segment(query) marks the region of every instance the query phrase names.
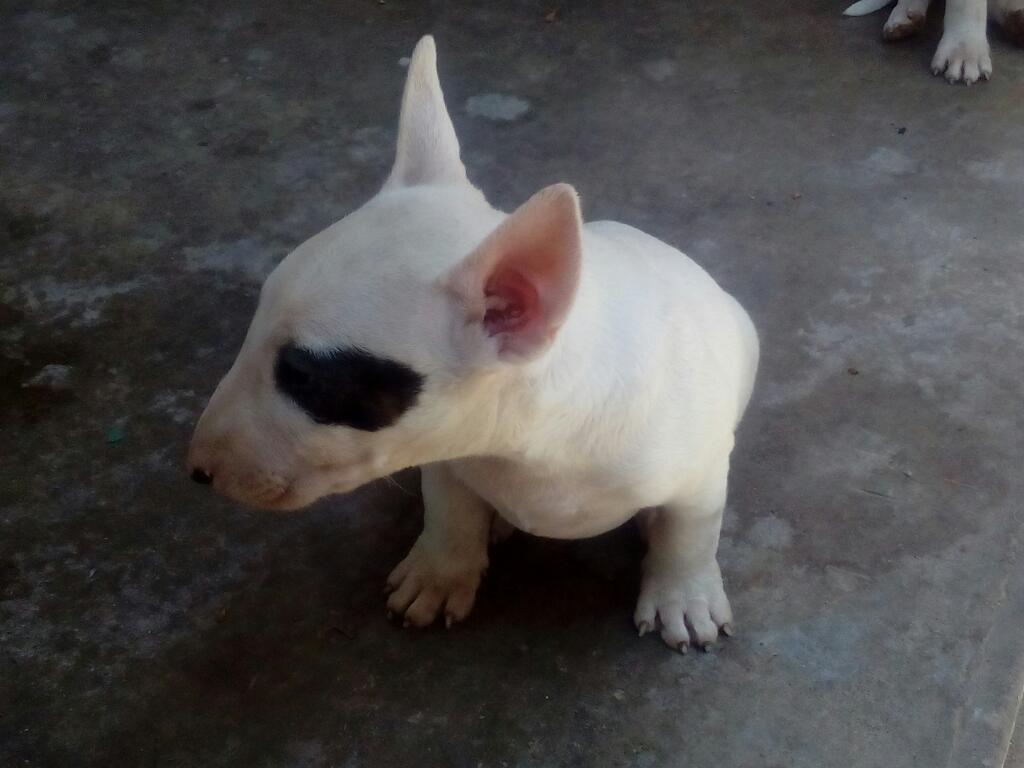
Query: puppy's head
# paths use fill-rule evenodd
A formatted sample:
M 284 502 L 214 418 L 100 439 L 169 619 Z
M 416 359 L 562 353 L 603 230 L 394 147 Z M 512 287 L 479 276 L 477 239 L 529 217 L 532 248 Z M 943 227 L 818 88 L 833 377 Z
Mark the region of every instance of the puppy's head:
M 480 416 L 523 366 L 544 357 L 571 309 L 579 278 L 581 225 L 576 193 L 567 185 L 548 186 L 507 217 L 491 208 L 468 181 L 437 77 L 433 40 L 421 39 L 411 59 L 402 105 L 395 164 L 382 191 L 361 208 L 300 246 L 280 263 L 263 286 L 258 307 L 238 357 L 214 393 L 197 426 L 189 454 L 191 476 L 244 503 L 271 509 L 296 509 L 330 493 L 342 492 L 405 467 L 487 451 L 495 421 Z

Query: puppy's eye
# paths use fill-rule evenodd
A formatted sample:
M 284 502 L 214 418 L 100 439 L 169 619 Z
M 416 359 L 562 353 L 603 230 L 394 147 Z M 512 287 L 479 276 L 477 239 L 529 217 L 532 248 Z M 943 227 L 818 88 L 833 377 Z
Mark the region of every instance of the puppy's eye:
M 320 424 L 346 426 L 365 431 L 376 431 L 392 424 L 406 411 L 414 405 L 422 388 L 424 378 L 410 367 L 396 361 L 376 356 L 364 350 L 346 347 L 318 350 L 287 344 L 280 349 L 275 364 L 275 380 L 278 390 Z

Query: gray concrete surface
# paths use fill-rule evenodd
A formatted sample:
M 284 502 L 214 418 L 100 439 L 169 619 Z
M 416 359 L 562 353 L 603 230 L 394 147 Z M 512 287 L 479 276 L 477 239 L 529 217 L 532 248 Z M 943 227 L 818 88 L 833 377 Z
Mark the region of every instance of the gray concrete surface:
M 526 3 L 28 3 L 11 0 L 0 18 L 0 416 L 3 438 L 0 496 L 0 764 L 8 766 L 645 766 L 962 768 L 1003 764 L 1024 677 L 1021 357 L 1024 236 L 1024 54 L 994 34 L 995 80 L 969 89 L 950 87 L 926 73 L 939 30 L 897 47 L 880 42 L 881 17 L 841 19 L 842 2 L 560 3 Z M 642 549 L 632 529 L 570 544 L 517 537 L 498 550 L 475 615 L 458 630 L 414 633 L 387 624 L 381 592 L 384 576 L 414 539 L 421 514 L 415 471 L 289 516 L 248 513 L 189 484 L 180 470 L 192 422 L 241 341 L 263 274 L 288 250 L 368 197 L 389 168 L 403 70 L 399 63 L 424 31 L 437 34 L 442 76 L 471 177 L 506 209 L 552 181 L 576 183 L 588 218 L 619 218 L 672 242 L 697 259 L 750 309 L 763 334 L 763 373 L 739 440 L 721 557 L 741 632 L 709 655 L 676 656 L 630 627 Z
M 1016 727 L 1010 745 L 1005 764 L 1009 768 L 1024 768 L 1024 754 L 1021 743 L 1024 738 L 1021 733 L 1022 729 L 1019 711 Z

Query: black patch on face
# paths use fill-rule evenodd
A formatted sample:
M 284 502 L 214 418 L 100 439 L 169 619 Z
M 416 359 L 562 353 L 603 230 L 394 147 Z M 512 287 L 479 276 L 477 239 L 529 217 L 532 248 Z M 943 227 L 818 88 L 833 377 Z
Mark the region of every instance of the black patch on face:
M 415 403 L 422 388 L 424 377 L 404 364 L 373 355 L 363 350 L 348 347 L 317 351 L 287 343 L 279 351 L 275 366 L 275 381 L 279 390 L 292 400 L 318 424 L 346 426 L 365 431 L 377 431 L 392 424 Z

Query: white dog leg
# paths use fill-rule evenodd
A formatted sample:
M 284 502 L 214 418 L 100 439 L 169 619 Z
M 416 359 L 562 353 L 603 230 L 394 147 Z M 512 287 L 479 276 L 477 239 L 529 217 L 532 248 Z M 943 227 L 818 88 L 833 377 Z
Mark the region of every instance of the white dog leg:
M 640 636 L 654 629 L 660 623 L 662 640 L 671 647 L 686 653 L 690 645 L 691 631 L 696 643 L 705 649 L 716 640 L 720 628 L 728 635 L 732 634 L 732 613 L 724 588 L 716 556 L 726 492 L 728 465 L 727 458 L 710 477 L 696 497 L 683 499 L 667 505 L 663 509 L 648 513 L 644 522 L 649 540 L 649 550 L 644 562 L 644 576 L 634 618 Z
M 987 17 L 986 0 L 947 0 L 944 24 L 944 33 L 932 62 L 932 72 L 937 75 L 943 74 L 950 83 L 963 82 L 969 85 L 981 78 L 988 78 L 993 72 L 986 32 Z
M 479 584 L 488 563 L 487 547 L 493 513 L 486 503 L 456 479 L 446 464 L 435 464 L 422 467 L 422 487 L 424 502 L 424 529 L 407 556 L 392 572 L 387 579 L 388 588 L 393 590 L 387 602 L 389 612 L 404 614 L 405 625 L 424 626 L 432 624 L 443 608 L 446 627 L 465 618 L 471 611 Z
M 930 0 L 900 0 L 891 13 L 883 29 L 883 38 L 889 41 L 901 40 L 917 33 L 923 27 Z
M 1007 35 L 1019 45 L 1024 45 L 1024 0 L 989 0 L 989 12 L 991 17 L 1002 26 Z

